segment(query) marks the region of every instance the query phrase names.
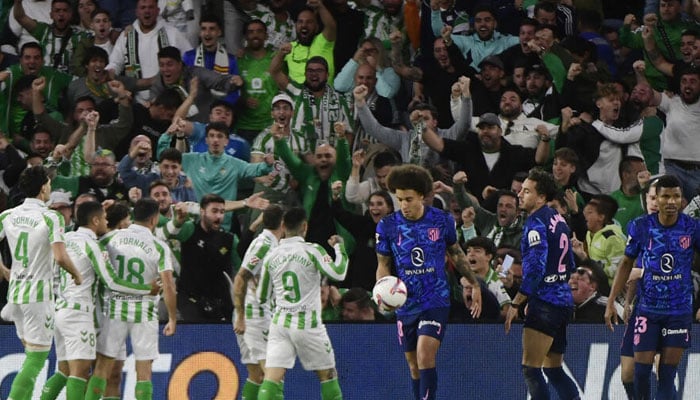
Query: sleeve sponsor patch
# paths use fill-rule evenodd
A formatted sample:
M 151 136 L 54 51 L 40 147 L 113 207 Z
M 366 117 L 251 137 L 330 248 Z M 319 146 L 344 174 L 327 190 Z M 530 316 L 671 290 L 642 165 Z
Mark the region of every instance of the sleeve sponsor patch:
M 530 247 L 532 247 L 540 244 L 541 242 L 541 238 L 539 232 L 535 230 L 532 230 L 528 232 L 528 242 Z

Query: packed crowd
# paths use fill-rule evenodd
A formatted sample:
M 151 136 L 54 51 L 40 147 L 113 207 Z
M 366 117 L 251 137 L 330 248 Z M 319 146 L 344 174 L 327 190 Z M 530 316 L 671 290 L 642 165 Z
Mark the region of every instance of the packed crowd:
M 61 213 L 67 232 L 77 228 L 79 204 L 96 201 L 104 205 L 110 230 L 128 227 L 133 206 L 146 197 L 157 201 L 159 213 L 154 235 L 166 242 L 176 284 L 177 320 L 188 322 L 231 322 L 235 307 L 241 320 L 263 311 L 254 303 L 256 251 L 282 239 L 281 213 L 265 212 L 272 204 L 303 207 L 309 220 L 305 238 L 334 258 L 339 240 L 349 255 L 347 273 L 340 282 L 321 281 L 322 321 L 390 320 L 394 316 L 377 309 L 369 297 L 377 275 L 376 227 L 381 219 L 400 208 L 395 193 L 389 192 L 385 178 L 399 164 L 415 164 L 428 168 L 435 183 L 424 203 L 450 212 L 457 223 L 457 236 L 482 292 L 481 321 L 503 321 L 522 282 L 521 239 L 525 220 L 517 194 L 532 167 L 551 171 L 560 191 L 550 204 L 569 223 L 577 266 L 569 281 L 576 307 L 573 321 L 603 323 L 608 293 L 625 250 L 627 224 L 643 214 L 656 212 L 654 178 L 665 173 L 680 178 L 687 214 L 700 218 L 700 142 L 693 137 L 700 128 L 700 4 L 695 0 L 659 0 L 608 2 L 589 0 L 532 0 L 461 2 L 442 0 L 227 1 L 7 0 L 0 3 L 0 21 L 7 21 L 0 32 L 0 162 L 4 210 L 20 205 L 28 195 L 18 183 L 27 166 L 45 166 L 52 182 L 47 207 Z M 448 260 L 452 321 L 471 321 L 472 283 Z M 5 245 L 2 256 L 7 266 L 22 253 Z M 161 301 L 161 319 L 173 319 L 171 307 Z M 623 315 L 625 300 L 619 297 L 619 315 Z M 19 296 L 17 287 L 9 287 L 9 296 Z

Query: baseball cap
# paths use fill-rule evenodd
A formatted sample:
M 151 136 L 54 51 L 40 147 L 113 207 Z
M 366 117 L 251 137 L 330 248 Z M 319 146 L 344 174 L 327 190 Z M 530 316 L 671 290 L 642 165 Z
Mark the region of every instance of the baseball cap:
M 490 65 L 495 66 L 503 70 L 505 69 L 502 61 L 499 57 L 494 55 L 490 55 L 482 60 L 479 64 L 479 68 L 483 68 L 485 64 L 486 65 Z
M 485 125 L 501 127 L 501 122 L 497 115 L 493 113 L 486 113 L 481 116 L 477 125 L 477 127 L 481 127 Z
M 524 71 L 524 75 L 526 76 L 530 74 L 531 72 L 535 72 L 541 74 L 546 77 L 550 77 L 550 75 L 548 69 L 542 64 L 534 64 L 526 67 Z
M 291 97 L 285 93 L 280 93 L 276 95 L 275 95 L 272 100 L 271 105 L 273 105 L 279 101 L 284 101 L 291 105 L 292 111 L 294 111 L 294 103 Z
M 70 197 L 70 193 L 61 191 L 54 191 L 50 193 L 50 197 L 46 205 L 52 208 L 57 208 L 61 206 L 71 206 L 72 204 Z

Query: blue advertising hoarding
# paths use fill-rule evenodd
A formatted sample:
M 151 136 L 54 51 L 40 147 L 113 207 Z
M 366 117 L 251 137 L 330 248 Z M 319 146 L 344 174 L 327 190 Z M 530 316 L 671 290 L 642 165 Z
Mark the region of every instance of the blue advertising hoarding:
M 521 376 L 521 325 L 516 325 L 509 335 L 504 335 L 503 325 L 450 325 L 438 358 L 439 387 L 438 399 L 526 399 L 526 389 Z M 231 399 L 239 395 L 246 373 L 239 361 L 238 348 L 230 325 L 179 325 L 175 337 L 160 337 L 160 358 L 153 364 L 154 399 Z M 345 399 L 379 400 L 412 398 L 407 366 L 398 344 L 394 324 L 332 324 L 327 326 L 335 351 L 340 383 Z M 589 400 L 626 398 L 619 380 L 619 346 L 623 325 L 612 334 L 602 325 L 572 325 L 569 329 L 566 368 L 578 382 L 583 398 Z M 11 382 L 25 357 L 12 325 L 0 325 L 0 398 L 7 398 Z M 682 399 L 700 399 L 700 345 L 694 344 L 684 359 L 679 370 L 677 386 Z M 285 385 L 285 399 L 320 400 L 320 388 L 315 374 L 304 371 L 298 363 L 287 375 Z M 130 355 L 123 375 L 124 399 L 133 399 L 133 390 L 136 380 L 133 368 L 133 359 Z M 53 353 L 37 381 L 37 387 L 41 387 L 56 365 Z M 37 388 L 34 398 L 39 399 Z

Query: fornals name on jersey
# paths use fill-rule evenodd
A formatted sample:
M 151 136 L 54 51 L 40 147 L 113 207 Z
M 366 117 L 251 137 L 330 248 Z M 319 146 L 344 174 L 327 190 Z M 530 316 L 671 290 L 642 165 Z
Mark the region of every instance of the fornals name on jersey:
M 530 247 L 535 246 L 541 243 L 541 238 L 539 233 L 535 230 L 531 230 L 528 234 L 528 242 Z

